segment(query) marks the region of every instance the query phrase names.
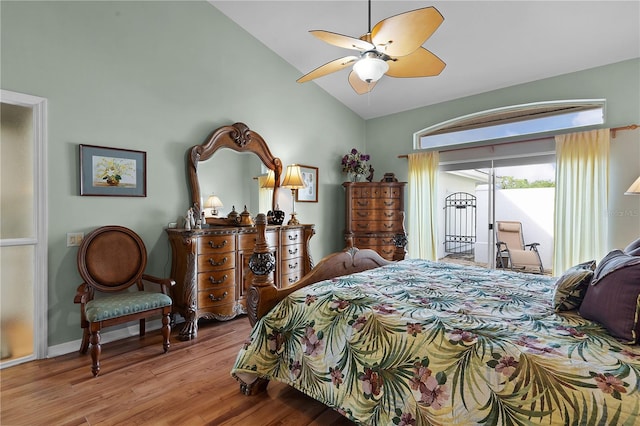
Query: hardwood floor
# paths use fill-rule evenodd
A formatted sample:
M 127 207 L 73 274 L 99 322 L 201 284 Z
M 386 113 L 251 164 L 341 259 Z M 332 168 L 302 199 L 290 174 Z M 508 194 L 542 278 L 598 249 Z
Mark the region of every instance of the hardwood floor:
M 201 323 L 197 339 L 185 342 L 177 340 L 177 328 L 172 331 L 170 351 L 165 355 L 162 351 L 162 340 L 159 330 L 148 331 L 144 338 L 134 337 L 102 345 L 101 372 L 97 378 L 92 377 L 90 369 L 90 356 L 74 353 L 50 359 L 35 361 L 0 370 L 0 424 L 5 426 L 40 425 L 252 425 L 288 425 L 295 426 L 354 425 L 338 413 L 288 386 L 277 382 L 271 382 L 264 394 L 248 397 L 240 393 L 238 384 L 229 373 L 240 347 L 249 334 L 250 326 L 246 316 L 231 321 Z

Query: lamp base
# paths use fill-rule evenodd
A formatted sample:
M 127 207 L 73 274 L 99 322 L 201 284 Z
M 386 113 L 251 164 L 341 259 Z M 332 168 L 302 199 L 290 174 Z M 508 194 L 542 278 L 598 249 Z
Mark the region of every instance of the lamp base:
M 299 225 L 300 223 L 296 217 L 296 214 L 298 213 L 291 213 L 291 218 L 288 222 L 288 225 Z

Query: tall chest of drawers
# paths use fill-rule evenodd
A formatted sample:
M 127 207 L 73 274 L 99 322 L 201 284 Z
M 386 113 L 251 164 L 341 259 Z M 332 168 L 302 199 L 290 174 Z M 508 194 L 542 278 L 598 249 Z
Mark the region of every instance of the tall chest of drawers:
M 345 239 L 347 243 L 360 249 L 367 248 L 375 250 L 383 257 L 388 260 L 401 260 L 405 258 L 406 234 L 404 224 L 404 189 L 407 182 L 344 182 L 346 200 L 345 205 Z
M 186 340 L 197 336 L 198 318 L 228 320 L 246 312 L 246 294 L 253 280 L 253 274 L 248 266 L 256 240 L 256 227 L 210 227 L 210 228 L 189 230 L 179 229 L 166 229 L 172 251 L 171 277 L 177 282 L 172 291 L 175 313 L 179 314 L 186 320 L 179 334 L 179 339 Z M 296 282 L 312 269 L 313 261 L 309 252 L 309 241 L 315 232 L 314 225 L 296 225 L 294 226 L 268 226 L 266 233 L 268 246 L 275 256 L 276 262 L 273 278 L 275 285 L 279 288 L 285 288 Z

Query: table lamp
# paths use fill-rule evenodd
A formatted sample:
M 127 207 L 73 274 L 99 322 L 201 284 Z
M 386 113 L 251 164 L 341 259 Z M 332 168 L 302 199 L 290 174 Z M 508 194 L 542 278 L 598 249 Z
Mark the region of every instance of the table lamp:
M 211 209 L 211 213 L 210 211 L 212 217 L 218 217 L 219 211 L 218 213 L 218 208 L 223 206 L 223 204 L 218 196 L 214 195 L 210 195 L 205 203 L 204 207 L 207 209 Z
M 306 186 L 303 180 L 300 167 L 299 165 L 293 164 L 287 166 L 286 173 L 283 182 L 282 186 L 291 189 L 292 195 L 293 210 L 291 214 L 291 218 L 288 223 L 288 225 L 298 225 L 299 223 L 296 217 L 295 206 L 295 199 L 296 191 Z

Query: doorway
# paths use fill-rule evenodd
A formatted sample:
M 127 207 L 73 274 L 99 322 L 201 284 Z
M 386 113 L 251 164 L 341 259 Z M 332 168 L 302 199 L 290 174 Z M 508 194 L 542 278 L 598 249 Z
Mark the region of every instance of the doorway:
M 47 356 L 47 239 L 46 132 L 46 99 L 28 95 L 2 90 L 0 106 L 0 262 L 2 266 L 0 274 L 0 337 L 0 368 Z

